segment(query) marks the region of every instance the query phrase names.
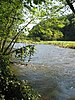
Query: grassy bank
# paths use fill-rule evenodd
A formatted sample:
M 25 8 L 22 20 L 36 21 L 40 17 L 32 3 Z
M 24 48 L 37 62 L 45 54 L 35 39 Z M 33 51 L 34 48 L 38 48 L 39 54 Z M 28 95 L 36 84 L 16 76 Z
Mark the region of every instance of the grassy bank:
M 55 45 L 66 48 L 71 48 L 75 49 L 75 41 L 52 41 L 42 42 L 41 40 L 41 43 L 46 44 L 51 44 Z
M 29 44 L 43 44 L 56 45 L 60 47 L 68 48 L 72 48 L 75 49 L 75 41 L 44 41 L 36 42 L 38 41 L 36 41 L 26 40 L 22 42 Z

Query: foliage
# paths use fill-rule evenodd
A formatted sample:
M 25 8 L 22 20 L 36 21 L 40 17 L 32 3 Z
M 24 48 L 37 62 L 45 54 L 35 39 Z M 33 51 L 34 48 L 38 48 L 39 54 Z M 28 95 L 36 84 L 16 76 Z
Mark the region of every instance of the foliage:
M 52 18 L 50 19 L 48 19 L 39 23 L 38 25 L 34 26 L 32 30 L 30 32 L 28 36 L 29 37 L 33 38 L 35 40 L 39 40 L 37 39 L 42 40 L 56 40 L 63 37 L 63 35 L 61 31 L 58 29 L 64 27 L 65 25 L 65 21 L 64 20 L 66 19 L 62 19 Z
M 33 89 L 29 86 L 27 82 L 18 80 L 17 78 L 10 69 L 11 68 L 10 61 L 10 57 L 11 59 L 10 53 L 14 52 L 13 51 L 13 47 L 16 42 L 17 42 L 18 37 L 22 32 L 24 28 L 25 30 L 25 28 L 32 20 L 21 28 L 20 25 L 25 21 L 23 17 L 24 15 L 23 16 L 23 11 L 24 5 L 25 7 L 25 8 L 30 9 L 25 6 L 26 3 L 21 0 L 1 0 L 0 3 L 0 10 L 1 8 L 0 13 L 0 99 L 5 100 L 3 99 L 8 100 L 14 100 L 12 99 L 17 100 L 38 100 L 38 96 L 37 93 L 35 93 Z M 29 55 L 29 58 L 32 54 L 32 48 L 30 49 L 28 54 L 26 54 L 26 56 Z M 25 50 L 23 50 L 19 52 L 23 55 L 23 51 Z
M 67 17 L 66 15 L 68 22 L 61 30 L 62 31 L 64 36 L 63 39 L 64 40 L 74 41 L 75 39 L 75 20 L 74 15 L 68 15 Z
M 11 100 L 38 100 L 38 98 L 37 93 L 35 96 L 35 92 L 28 86 L 27 82 L 25 82 L 19 81 L 10 69 L 10 52 L 11 54 L 14 46 L 14 45 L 17 41 L 18 37 L 22 32 L 27 27 L 29 23 L 33 21 L 33 14 L 35 14 L 37 8 L 39 7 L 41 3 L 42 1 L 46 3 L 42 5 L 38 10 L 39 13 L 40 8 L 42 8 L 43 5 L 45 5 L 43 9 L 42 9 L 40 13 L 40 17 L 42 16 L 43 18 L 48 16 L 49 13 L 47 12 L 50 10 L 54 12 L 51 15 L 55 12 L 59 12 L 57 11 L 59 10 L 57 5 L 54 6 L 52 10 L 52 7 L 51 7 L 49 8 L 51 3 L 50 1 L 48 7 L 47 7 L 48 1 L 47 4 L 45 0 L 33 0 L 33 2 L 30 0 L 0 0 L 0 99 Z M 41 36 L 41 39 L 49 39 L 53 38 L 51 37 L 52 35 L 54 39 L 58 38 L 61 36 L 57 37 L 57 33 L 60 33 L 56 27 L 55 26 L 55 30 L 50 24 L 50 28 L 52 28 L 52 30 L 49 30 L 49 28 L 46 30 L 39 27 L 39 31 L 43 34 L 45 34 Z M 23 51 L 21 47 L 20 52 L 22 55 L 23 53 Z M 24 19 L 24 15 L 27 15 L 26 20 Z M 26 23 L 25 25 L 21 27 L 21 24 L 25 23 Z M 35 4 L 38 5 L 39 3 L 39 6 L 37 7 L 35 5 Z M 45 32 L 46 31 L 47 36 L 46 38 Z M 47 9 L 46 10 L 44 10 L 45 6 Z M 27 22 L 27 18 L 30 21 L 28 22 Z M 38 16 L 37 12 L 36 15 Z M 46 26 L 45 24 L 45 26 L 44 29 Z M 53 35 L 52 33 L 53 31 Z
M 16 58 L 21 60 L 24 61 L 28 61 L 28 63 L 31 59 L 31 56 L 34 55 L 35 50 L 35 46 L 33 45 L 26 45 L 28 46 L 24 46 L 16 49 L 12 51 L 12 52 L 16 53 L 14 54 Z M 28 59 L 27 60 L 27 58 L 28 58 Z
M 33 27 L 28 36 L 29 37 L 30 37 L 34 40 L 40 41 L 41 40 L 47 40 L 45 41 L 52 40 L 63 40 L 67 41 L 65 40 L 74 41 L 75 39 L 75 17 L 74 19 L 75 16 L 72 14 L 71 14 L 57 18 L 53 18 L 41 21 L 39 24 Z
M 19 81 L 13 73 L 11 69 L 10 71 L 10 61 L 9 57 L 4 55 L 4 57 L 1 53 L 0 56 L 0 65 L 1 63 L 0 68 L 0 99 L 5 100 L 14 100 L 12 99 L 17 100 L 38 100 L 39 98 L 38 99 L 38 95 L 39 94 L 35 93 L 35 91 L 29 86 L 27 81 Z
M 31 21 L 33 21 L 33 16 L 32 18 L 33 14 L 33 9 L 36 7 L 33 7 L 31 3 L 32 3 L 31 0 L 24 0 L 26 1 L 22 0 L 15 0 L 17 1 L 13 0 L 9 1 L 11 0 L 1 0 L 0 3 L 0 10 L 1 8 L 0 13 L 0 28 L 1 26 L 0 31 L 0 50 L 3 54 L 7 54 L 11 53 L 14 45 L 17 41 L 19 36 L 22 36 L 19 34 L 21 34 L 23 30 L 24 32 L 27 26 L 28 26 Z M 40 3 L 41 3 L 40 1 L 36 2 L 35 0 L 34 1 L 35 4 Z M 21 25 L 24 23 L 26 23 L 25 25 Z M 26 18 L 26 19 L 24 18 L 25 16 Z M 26 21 L 29 20 L 29 22 Z M 13 46 L 12 44 L 13 42 Z M 32 16 L 31 14 L 32 13 Z
M 35 17 L 36 20 L 38 15 L 39 17 L 40 15 L 40 19 L 42 17 L 46 19 L 49 17 L 50 18 L 51 16 L 51 18 L 58 15 L 58 11 L 63 8 L 63 4 L 62 0 L 56 0 L 56 3 L 57 1 L 60 5 L 58 9 L 58 5 L 55 3 L 53 2 L 55 1 L 48 0 L 50 1 L 40 0 L 33 0 L 33 2 L 30 0 L 15 0 L 17 1 L 13 0 L 1 0 L 0 3 L 0 28 L 1 26 L 0 33 L 0 47 L 1 51 L 3 54 L 7 54 L 11 53 L 13 47 L 18 38 L 18 37 L 27 26 L 30 22 L 32 22 Z M 24 23 L 26 23 L 28 24 L 26 24 L 23 26 L 20 25 Z M 49 35 L 47 31 L 48 36 L 47 37 L 43 36 L 45 37 L 43 38 L 48 38 Z M 27 22 L 27 20 L 31 20 L 28 23 Z M 26 19 L 25 21 L 24 17 L 25 15 Z M 8 44 L 9 39 L 10 41 Z M 38 39 L 39 41 L 39 36 Z M 36 16 L 34 16 L 35 14 Z M 13 42 L 13 46 L 12 44 Z M 39 6 L 36 6 L 37 5 Z
M 0 48 L 2 53 L 3 51 L 4 55 L 6 51 L 7 53 L 7 50 L 8 50 L 10 46 L 7 46 L 10 44 L 6 45 L 9 39 L 15 38 L 14 37 L 14 35 L 17 34 L 17 30 L 20 23 L 21 24 L 24 20 L 23 21 L 22 8 L 23 10 L 22 4 L 20 0 L 16 0 L 16 2 L 13 0 L 10 2 L 9 1 L 9 0 L 6 1 L 4 0 L 0 2 L 0 10 L 1 8 L 0 13 L 1 13 L 0 16 L 0 20 L 1 18 L 0 25 L 1 25 L 0 28 L 1 26 L 0 33 Z M 7 49 L 5 49 L 6 47 Z M 14 43 L 14 40 L 13 41 Z
M 66 1 L 62 0 L 56 0 L 56 2 L 54 1 L 48 0 L 50 1 L 42 0 L 33 0 L 33 2 L 30 0 L 15 0 L 17 1 L 13 0 L 1 0 L 0 3 L 0 27 L 1 27 L 0 32 L 0 48 L 2 53 L 3 51 L 3 54 L 8 53 L 8 50 L 10 47 L 10 51 L 9 52 L 11 52 L 11 51 L 13 47 L 13 45 L 11 48 L 11 44 L 14 42 L 15 45 L 15 41 L 16 42 L 19 35 L 25 28 L 25 26 L 26 28 L 28 24 L 32 21 L 33 15 L 34 14 L 37 16 L 33 16 L 36 17 L 39 15 L 41 17 L 46 18 L 50 17 L 49 18 L 53 16 L 53 15 L 56 16 L 58 15 L 58 11 L 63 8 L 64 5 L 62 4 L 66 4 L 67 0 Z M 30 19 L 31 20 L 27 25 L 24 25 L 24 27 L 19 26 L 24 22 L 27 23 L 27 21 L 26 21 L 28 19 L 28 20 Z M 12 41 L 7 45 L 6 45 L 9 39 L 10 40 Z M 67 1 L 70 3 L 68 4 L 69 6 L 73 4 L 69 1 L 71 0 Z M 60 6 L 58 8 L 58 5 L 56 3 L 57 1 Z M 26 18 L 24 21 L 24 14 Z M 45 3 L 42 3 L 43 2 Z M 39 6 L 36 6 L 37 5 Z
M 75 9 L 73 5 L 74 2 L 75 4 L 75 0 L 56 0 L 63 3 L 62 4 L 66 5 L 63 7 L 65 8 L 66 6 L 67 10 L 68 12 L 70 8 L 75 15 Z M 68 4 L 68 8 L 67 6 Z M 64 12 L 63 11 L 63 13 L 64 13 Z M 67 12 L 66 11 L 66 13 L 67 13 Z

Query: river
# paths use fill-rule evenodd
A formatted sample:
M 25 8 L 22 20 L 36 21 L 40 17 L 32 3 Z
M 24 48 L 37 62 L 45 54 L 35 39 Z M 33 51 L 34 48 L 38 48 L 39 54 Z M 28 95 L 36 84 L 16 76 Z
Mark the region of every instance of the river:
M 24 80 L 28 80 L 31 85 L 35 91 L 39 91 L 38 92 L 41 96 L 41 100 L 75 100 L 75 49 L 63 48 L 57 47 L 59 46 L 49 45 L 44 45 L 40 44 L 42 45 L 35 45 L 36 49 L 36 51 L 32 57 L 32 58 L 28 65 L 27 66 L 23 65 L 19 66 L 20 72 L 20 78 Z

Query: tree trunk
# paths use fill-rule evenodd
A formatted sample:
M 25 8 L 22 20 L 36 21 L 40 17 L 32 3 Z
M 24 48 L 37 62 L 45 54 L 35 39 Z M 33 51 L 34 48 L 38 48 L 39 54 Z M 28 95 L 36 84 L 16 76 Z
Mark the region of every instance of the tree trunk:
M 66 1 L 70 8 L 73 12 L 75 15 L 75 10 L 73 6 L 73 2 L 70 0 L 66 0 Z

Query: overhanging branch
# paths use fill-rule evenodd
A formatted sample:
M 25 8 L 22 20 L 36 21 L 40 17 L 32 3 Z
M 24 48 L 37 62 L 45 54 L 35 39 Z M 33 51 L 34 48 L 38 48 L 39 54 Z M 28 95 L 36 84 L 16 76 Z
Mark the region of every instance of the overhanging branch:
M 14 36 L 12 40 L 4 51 L 3 54 L 5 54 L 12 44 L 13 42 L 23 30 L 23 29 L 29 25 L 34 19 L 33 19 L 29 21 L 18 33 Z
M 75 10 L 73 6 L 73 3 L 71 1 L 73 0 L 66 0 L 66 1 L 70 8 L 73 12 L 75 15 Z

